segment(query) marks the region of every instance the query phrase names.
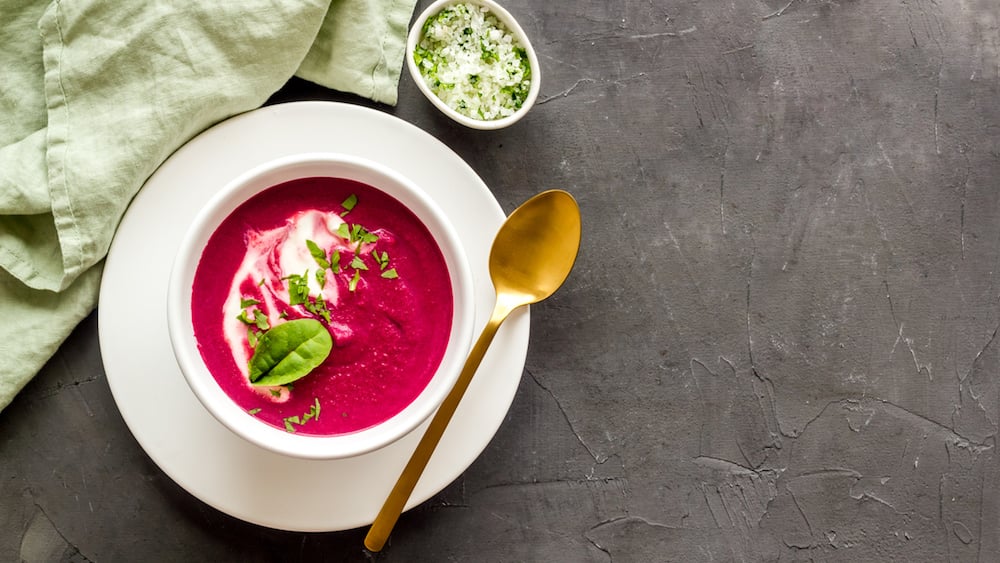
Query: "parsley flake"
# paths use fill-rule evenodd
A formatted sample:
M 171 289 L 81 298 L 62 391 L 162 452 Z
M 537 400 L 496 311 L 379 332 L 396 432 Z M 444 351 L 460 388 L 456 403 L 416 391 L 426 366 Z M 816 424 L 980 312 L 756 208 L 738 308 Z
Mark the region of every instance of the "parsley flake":
M 353 276 L 349 282 L 349 291 L 354 292 L 360 279 L 360 270 L 355 269 Z
M 314 241 L 306 239 L 306 244 L 313 258 L 320 267 L 325 270 L 330 268 L 330 264 L 326 257 L 326 253 Z
M 367 266 L 359 256 L 355 256 L 352 260 L 350 267 L 356 270 L 368 270 Z
M 351 194 L 341 204 L 344 209 L 344 211 L 339 215 L 344 216 L 348 213 L 354 208 L 357 203 L 358 199 L 355 194 Z
M 372 248 L 371 254 L 373 258 L 379 267 L 380 270 L 385 270 L 388 265 L 389 261 L 388 253 L 385 250 L 379 253 L 378 249 Z
M 294 433 L 296 428 L 292 425 L 302 426 L 311 420 L 318 420 L 320 413 L 320 405 L 318 398 L 314 398 L 314 403 L 310 407 L 309 411 L 300 416 L 298 415 L 287 417 L 283 419 L 285 430 L 290 433 Z
M 268 319 L 266 315 L 262 314 L 260 310 L 254 310 L 254 323 L 256 327 L 263 331 L 267 331 L 270 327 Z
M 329 324 L 331 320 L 330 312 L 323 297 L 319 296 L 313 301 L 307 301 L 302 304 L 306 309 L 306 310 L 315 315 L 320 316 Z
M 308 271 L 302 275 L 294 274 L 282 279 L 288 281 L 289 305 L 298 305 L 307 302 L 309 294 L 308 281 L 306 275 Z
M 336 274 L 341 272 L 340 259 L 340 252 L 334 249 L 331 253 L 329 261 L 331 271 Z

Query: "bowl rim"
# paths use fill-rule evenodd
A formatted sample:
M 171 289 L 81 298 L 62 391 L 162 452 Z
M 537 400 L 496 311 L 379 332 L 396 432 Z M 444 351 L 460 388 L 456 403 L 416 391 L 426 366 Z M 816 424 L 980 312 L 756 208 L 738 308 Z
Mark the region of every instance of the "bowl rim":
M 508 127 L 523 118 L 535 103 L 540 91 L 541 73 L 536 52 L 527 35 L 514 17 L 504 7 L 492 0 L 436 0 L 420 13 L 412 25 L 407 36 L 405 57 L 408 71 L 421 93 L 436 107 L 451 119 L 469 128 L 483 130 L 494 130 Z M 425 22 L 432 16 L 449 6 L 463 3 L 485 6 L 513 33 L 527 54 L 532 74 L 528 96 L 520 108 L 509 116 L 494 120 L 478 120 L 461 114 L 450 107 L 433 92 L 424 80 L 413 58 L 414 50 L 422 35 Z
M 447 216 L 426 192 L 413 182 L 384 164 L 348 154 L 329 152 L 307 152 L 277 158 L 253 167 L 229 181 L 201 208 L 187 228 L 174 258 L 169 276 L 166 301 L 168 333 L 174 358 L 186 382 L 203 407 L 225 427 L 250 443 L 285 456 L 307 459 L 337 459 L 357 456 L 385 447 L 413 431 L 437 409 L 457 380 L 471 346 L 475 308 L 471 267 L 460 238 Z M 240 203 L 271 187 L 299 177 L 345 177 L 362 182 L 395 198 L 412 211 L 431 233 L 443 254 L 451 281 L 454 307 L 451 331 L 445 354 L 428 384 L 410 404 L 387 420 L 372 427 L 351 433 L 329 436 L 302 435 L 281 430 L 248 414 L 222 390 L 206 366 L 199 352 L 192 325 L 191 288 L 204 245 L 218 226 Z M 353 174 L 300 173 L 318 168 Z

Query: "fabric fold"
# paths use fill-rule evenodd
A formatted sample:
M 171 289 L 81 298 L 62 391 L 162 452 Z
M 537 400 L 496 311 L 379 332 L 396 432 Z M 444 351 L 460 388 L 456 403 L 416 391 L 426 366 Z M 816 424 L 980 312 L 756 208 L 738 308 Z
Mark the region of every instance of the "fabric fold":
M 401 49 L 414 2 L 377 0 L 304 0 L 296 1 L 248 0 L 238 3 L 206 3 L 193 0 L 151 0 L 139 3 L 104 0 L 56 0 L 49 2 L 0 0 L 0 12 L 11 16 L 0 24 L 0 41 L 18 47 L 0 54 L 0 62 L 9 68 L 11 80 L 0 84 L 0 227 L 0 314 L 9 320 L 4 332 L 26 335 L 17 346 L 31 348 L 25 354 L 0 333 L 0 353 L 20 360 L 0 376 L 0 410 L 43 364 L 76 324 L 97 305 L 96 280 L 120 218 L 144 182 L 172 152 L 213 123 L 259 107 L 300 69 L 308 81 L 394 104 L 401 62 Z

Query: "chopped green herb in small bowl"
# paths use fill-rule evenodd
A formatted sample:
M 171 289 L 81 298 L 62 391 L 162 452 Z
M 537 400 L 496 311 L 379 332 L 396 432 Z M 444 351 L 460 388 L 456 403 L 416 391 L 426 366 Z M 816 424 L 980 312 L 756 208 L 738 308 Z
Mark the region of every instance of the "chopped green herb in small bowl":
M 415 21 L 408 36 L 406 61 L 410 74 L 423 94 L 441 111 L 457 122 L 474 129 L 498 129 L 511 125 L 523 117 L 535 102 L 541 85 L 537 57 L 525 33 L 509 12 L 491 0 L 438 0 L 429 6 Z

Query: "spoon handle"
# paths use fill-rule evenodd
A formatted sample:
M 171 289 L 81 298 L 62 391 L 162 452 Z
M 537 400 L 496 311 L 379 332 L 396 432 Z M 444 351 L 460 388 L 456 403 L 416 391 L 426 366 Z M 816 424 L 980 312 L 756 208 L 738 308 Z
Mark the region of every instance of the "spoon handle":
M 365 548 L 376 553 L 382 549 L 442 436 L 500 326 L 515 307 L 511 307 L 498 300 L 490 319 L 471 350 L 457 381 L 436 412 L 427 429 L 373 522 L 364 540 Z

